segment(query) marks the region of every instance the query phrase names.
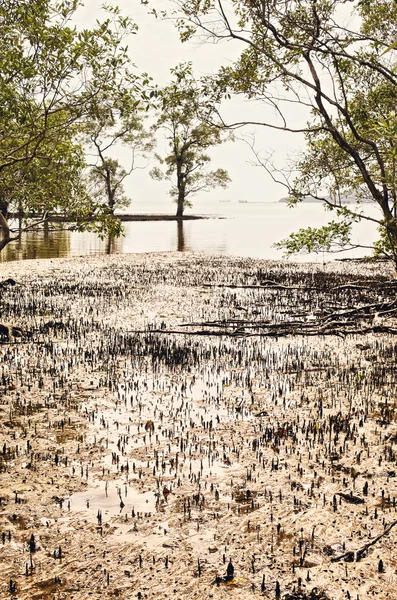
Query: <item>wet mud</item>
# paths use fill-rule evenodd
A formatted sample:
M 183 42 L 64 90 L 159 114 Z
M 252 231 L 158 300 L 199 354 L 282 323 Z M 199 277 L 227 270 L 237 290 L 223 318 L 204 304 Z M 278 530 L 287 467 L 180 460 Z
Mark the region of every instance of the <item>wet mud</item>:
M 394 598 L 397 581 L 397 405 L 395 285 L 387 265 L 298 265 L 187 254 L 168 253 L 35 261 L 2 265 L 2 281 L 12 278 L 16 285 L 4 285 L 0 291 L 2 322 L 0 356 L 0 598 L 27 600 L 109 598 L 175 599 L 272 598 L 315 600 Z M 330 314 L 337 326 L 334 334 L 322 325 Z

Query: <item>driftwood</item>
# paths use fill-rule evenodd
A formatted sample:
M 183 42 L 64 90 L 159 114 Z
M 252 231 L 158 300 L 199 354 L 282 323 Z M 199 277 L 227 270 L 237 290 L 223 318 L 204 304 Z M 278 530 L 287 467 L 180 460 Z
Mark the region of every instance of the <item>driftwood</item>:
M 19 284 L 16 281 L 11 278 L 9 278 L 0 282 L 0 288 L 3 288 L 12 287 Z
M 349 562 L 358 561 L 362 559 L 366 554 L 367 550 L 390 532 L 397 524 L 397 520 L 386 527 L 382 534 L 379 535 L 356 551 L 349 551 L 339 556 L 332 558 L 330 562 L 338 562 L 342 560 Z
M 348 494 L 340 492 L 336 494 L 338 495 L 343 498 L 343 499 L 349 503 L 356 504 L 364 504 L 365 502 L 365 500 L 364 499 L 357 496 L 351 495 L 353 494 Z
M 23 332 L 21 328 L 10 325 L 0 323 L 0 337 L 7 338 L 8 341 L 14 337 L 21 337 L 23 336 Z

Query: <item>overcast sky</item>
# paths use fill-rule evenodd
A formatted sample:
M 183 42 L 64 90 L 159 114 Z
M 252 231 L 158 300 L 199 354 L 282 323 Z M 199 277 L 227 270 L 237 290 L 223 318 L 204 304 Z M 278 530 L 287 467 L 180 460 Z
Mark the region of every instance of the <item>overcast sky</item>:
M 215 45 L 198 43 L 198 41 L 182 44 L 179 40 L 178 33 L 170 21 L 157 20 L 140 4 L 140 0 L 120 0 L 116 2 L 124 14 L 132 17 L 139 27 L 138 35 L 132 36 L 129 43 L 130 55 L 139 71 L 147 71 L 160 86 L 166 84 L 170 78 L 170 68 L 183 61 L 192 61 L 196 76 L 217 72 L 218 66 L 228 64 L 235 59 L 243 48 L 239 42 L 226 42 Z M 211 191 L 211 198 L 226 200 L 276 201 L 281 197 L 286 195 L 285 189 L 273 181 L 263 168 L 256 168 L 248 164 L 253 157 L 247 145 L 242 142 L 237 141 L 217 147 L 211 154 L 213 158 L 212 166 L 227 168 L 232 181 L 228 188 Z M 266 128 L 259 128 L 255 131 L 251 125 L 245 129 L 246 133 L 255 132 L 257 149 L 265 152 L 274 152 L 274 158 L 280 168 L 285 164 L 288 157 L 303 148 L 303 137 L 298 134 L 279 132 Z M 133 200 L 148 200 L 148 212 L 150 207 L 150 200 L 155 197 L 158 201 L 160 197 L 174 210 L 172 203 L 167 194 L 168 183 L 153 181 L 149 175 L 149 169 L 134 172 L 126 183 L 127 193 Z M 240 98 L 226 103 L 223 109 L 225 117 L 235 121 L 274 119 L 271 109 L 260 104 Z M 86 0 L 84 8 L 79 11 L 80 25 L 90 26 L 101 13 L 98 0 Z M 302 116 L 297 111 L 292 116 L 296 123 L 302 124 Z M 200 196 L 193 200 L 196 211 L 200 213 Z M 160 9 L 168 5 L 168 0 L 159 0 L 156 4 Z M 128 151 L 118 155 L 124 161 L 128 162 Z M 166 142 L 160 140 L 159 152 Z M 201 197 L 208 203 L 208 193 Z M 244 130 L 239 130 L 238 135 L 242 135 Z

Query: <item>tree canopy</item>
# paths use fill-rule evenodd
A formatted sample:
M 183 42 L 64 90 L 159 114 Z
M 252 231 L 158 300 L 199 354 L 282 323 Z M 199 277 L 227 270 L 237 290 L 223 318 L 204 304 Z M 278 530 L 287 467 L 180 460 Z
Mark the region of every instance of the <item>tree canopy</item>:
M 171 83 L 162 90 L 160 96 L 160 107 L 157 121 L 154 127 L 164 129 L 168 140 L 170 152 L 164 158 L 156 156 L 163 167 L 154 168 L 151 172 L 152 177 L 159 180 L 166 179 L 172 183 L 170 193 L 177 203 L 177 216 L 182 217 L 185 206 L 191 206 L 190 198 L 200 192 L 209 190 L 218 186 L 226 187 L 230 180 L 226 171 L 221 168 L 211 171 L 207 167 L 211 160 L 208 153 L 209 149 L 222 143 L 225 138 L 221 128 L 211 122 L 215 114 L 212 106 L 203 104 L 201 90 L 193 76 L 191 64 L 182 64 L 172 70 L 173 79 Z
M 236 61 L 221 68 L 216 75 L 208 78 L 207 93 L 217 102 L 231 94 L 239 94 L 272 107 L 274 119 L 264 118 L 253 123 L 249 118 L 225 125 L 237 127 L 249 123 L 270 128 L 305 133 L 307 148 L 296 165 L 297 177 L 282 183 L 287 185 L 291 204 L 298 202 L 308 195 L 322 199 L 328 208 L 337 212 L 337 221 L 331 221 L 327 231 L 327 244 L 333 233 L 346 247 L 349 236 L 340 236 L 339 220 L 349 227 L 354 219 L 368 219 L 377 222 L 381 234 L 375 252 L 390 257 L 397 266 L 396 173 L 397 130 L 395 101 L 397 79 L 394 44 L 397 34 L 397 3 L 393 0 L 375 2 L 368 0 L 296 0 L 292 2 L 280 0 L 208 0 L 199 3 L 194 0 L 175 0 L 173 14 L 184 41 L 198 34 L 213 42 L 232 40 L 241 46 L 241 53 Z M 306 122 L 299 128 L 291 122 L 292 106 L 306 109 Z M 381 209 L 381 216 L 376 218 L 366 212 L 364 201 L 375 203 Z M 356 205 L 346 204 L 345 197 L 354 195 Z M 294 251 L 300 248 L 295 244 Z
M 83 128 L 83 140 L 88 146 L 89 159 L 93 160 L 88 165 L 89 169 L 87 187 L 88 192 L 93 199 L 98 202 L 113 215 L 116 209 L 124 208 L 130 205 L 131 200 L 125 196 L 124 182 L 134 169 L 144 168 L 139 159 L 145 158 L 153 150 L 154 142 L 152 135 L 144 129 L 146 111 L 141 105 L 141 98 L 137 99 L 136 89 L 123 88 L 111 94 L 111 98 L 102 94 L 96 98 L 95 107 Z M 128 152 L 130 158 L 125 160 L 126 166 L 122 165 L 112 154 L 116 146 L 121 144 Z
M 25 230 L 44 220 L 48 212 L 60 208 L 79 221 L 82 228 L 86 217 L 90 216 L 90 226 L 102 229 L 111 223 L 101 212 L 101 206 L 91 202 L 80 182 L 85 163 L 82 147 L 77 141 L 77 127 L 91 117 L 98 94 L 114 94 L 122 86 L 139 87 L 138 79 L 133 73 L 124 40 L 137 29 L 131 20 L 122 16 L 117 8 L 107 7 L 103 21 L 97 21 L 93 29 L 79 29 L 73 22 L 82 3 L 78 0 L 22 0 L 18 2 L 4 0 L 0 7 L 0 188 L 2 209 L 0 215 L 0 227 L 3 233 L 0 249 L 21 234 L 12 232 L 7 218 L 9 213 L 20 210 L 26 215 L 42 213 L 40 220 L 25 222 Z

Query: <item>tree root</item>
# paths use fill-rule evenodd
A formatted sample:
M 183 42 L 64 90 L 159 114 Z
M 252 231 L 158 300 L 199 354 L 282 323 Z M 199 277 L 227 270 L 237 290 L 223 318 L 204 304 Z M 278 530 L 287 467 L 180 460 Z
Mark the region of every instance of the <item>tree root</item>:
M 342 336 L 358 334 L 363 335 L 370 333 L 386 333 L 397 336 L 397 328 L 382 322 L 382 318 L 389 318 L 397 314 L 397 299 L 392 300 L 365 304 L 359 307 L 326 312 L 308 317 L 306 313 L 290 314 L 289 319 L 281 322 L 275 322 L 255 320 L 254 316 L 250 319 L 231 318 L 219 321 L 193 322 L 180 324 L 180 328 L 171 330 L 163 329 L 152 329 L 152 333 L 195 335 L 242 337 L 270 337 L 331 335 Z M 189 328 L 201 328 L 199 329 L 189 330 Z

